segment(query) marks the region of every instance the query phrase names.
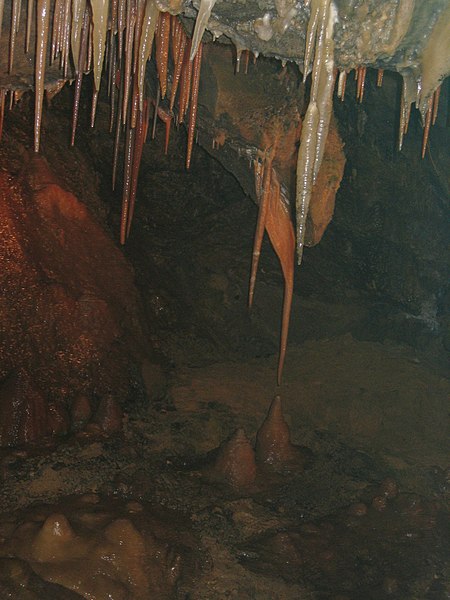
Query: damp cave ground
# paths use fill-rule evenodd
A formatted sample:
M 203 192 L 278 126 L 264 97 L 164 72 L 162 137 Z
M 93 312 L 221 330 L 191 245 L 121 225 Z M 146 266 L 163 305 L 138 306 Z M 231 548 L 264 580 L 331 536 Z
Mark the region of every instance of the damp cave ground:
M 323 249 L 315 248 L 306 253 L 304 271 L 298 273 L 289 345 L 282 387 L 276 387 L 276 356 L 282 288 L 277 259 L 265 241 L 253 312 L 246 309 L 247 282 L 256 209 L 243 195 L 236 181 L 197 146 L 190 172 L 183 170 L 184 130 L 174 131 L 167 156 L 162 153 L 163 126 L 146 146 L 133 229 L 124 252 L 133 265 L 159 373 L 150 398 L 145 398 L 137 380 L 134 398 L 126 400 L 124 431 L 114 436 L 73 436 L 33 448 L 3 451 L 1 528 L 24 520 L 23 512 L 36 504 L 53 503 L 61 513 L 69 507 L 68 495 L 94 493 L 168 511 L 162 522 L 170 529 L 176 517 L 188 521 L 192 537 L 184 550 L 195 563 L 173 591 L 173 597 L 212 600 L 228 598 L 251 599 L 445 600 L 450 597 L 448 400 L 450 396 L 448 353 L 421 329 L 416 329 L 416 344 L 406 344 L 415 334 L 409 329 L 404 339 L 385 333 L 396 320 L 370 320 L 383 304 L 365 289 L 348 286 L 352 265 L 343 254 L 329 280 L 325 271 L 343 220 L 337 198 L 336 227 L 331 226 Z M 69 91 L 54 100 L 53 113 L 44 124 L 42 151 L 116 240 L 121 196 L 109 190 L 112 141 L 106 133 L 107 107 L 100 106 L 96 131 L 81 126 L 76 150 L 67 150 L 68 128 L 66 115 Z M 208 467 L 218 446 L 241 426 L 252 443 L 275 394 L 280 394 L 293 443 L 308 447 L 313 454 L 304 471 L 270 473 L 248 490 L 234 490 L 207 477 Z M 27 590 L 11 574 L 6 578 L 4 554 L 0 583 L 10 598 L 73 599 L 58 585 L 30 580 Z M 29 144 L 24 133 L 31 116 L 25 107 L 12 116 L 5 133 L 7 141 L 17 136 L 13 157 L 20 163 L 21 150 Z M 401 493 L 380 508 L 374 499 L 384 495 L 379 486 L 389 477 L 395 480 Z M 70 168 L 72 151 L 83 166 L 83 182 Z M 360 165 L 347 166 L 343 194 Z M 364 502 L 368 514 L 357 516 L 354 507 Z

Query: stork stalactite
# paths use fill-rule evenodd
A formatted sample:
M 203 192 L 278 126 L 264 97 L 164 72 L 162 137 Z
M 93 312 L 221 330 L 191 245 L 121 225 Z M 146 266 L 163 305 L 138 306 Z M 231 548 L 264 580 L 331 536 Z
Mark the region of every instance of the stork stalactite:
M 166 124 L 165 149 L 167 154 L 172 119 L 178 124 L 187 121 L 188 138 L 186 169 L 190 167 L 195 136 L 202 54 L 202 40 L 217 0 L 201 0 L 191 40 L 176 14 L 187 8 L 180 2 L 163 2 L 159 0 L 53 0 L 28 0 L 26 24 L 20 24 L 21 0 L 12 0 L 10 27 L 8 69 L 13 73 L 19 28 L 25 27 L 25 52 L 30 51 L 33 17 L 35 13 L 35 100 L 34 151 L 39 152 L 46 68 L 49 54 L 51 63 L 59 60 L 63 78 L 67 80 L 72 63 L 75 78 L 71 144 L 75 141 L 83 76 L 92 70 L 94 82 L 90 125 L 94 123 L 103 70 L 107 72 L 111 107 L 110 130 L 115 132 L 113 163 L 113 189 L 116 182 L 120 143 L 124 139 L 124 168 L 120 241 L 123 245 L 131 231 L 139 171 L 150 118 L 150 106 L 154 107 L 154 128 L 159 117 Z M 312 192 L 321 166 L 332 110 L 333 93 L 338 70 L 335 65 L 335 30 L 341 18 L 333 0 L 305 0 L 301 8 L 293 2 L 276 2 L 277 17 L 267 13 L 253 22 L 255 35 L 266 43 L 275 34 L 283 36 L 300 11 L 309 11 L 303 62 L 304 80 L 311 72 L 311 89 L 309 103 L 303 123 L 297 162 L 295 207 L 297 256 L 300 264 L 305 242 L 306 221 Z M 250 282 L 249 304 L 252 304 L 258 262 L 263 234 L 267 232 L 281 263 L 285 284 L 278 376 L 280 383 L 285 354 L 292 296 L 295 236 L 289 212 L 289 199 L 272 164 L 277 144 L 263 152 L 263 158 L 255 162 L 256 194 L 259 206 Z M 436 122 L 439 99 L 439 84 L 450 69 L 450 6 L 440 13 L 415 69 L 406 67 L 402 70 L 403 86 L 400 113 L 399 148 L 406 133 L 412 103 L 421 111 L 424 127 L 422 158 L 426 152 L 430 127 Z M 390 43 L 393 52 L 405 36 L 412 18 L 415 2 L 400 2 L 385 51 Z M 368 64 L 339 65 L 337 96 L 344 100 L 347 75 L 354 67 L 357 83 L 357 101 L 363 102 Z M 155 98 L 149 97 L 145 84 L 146 65 L 152 54 L 153 41 L 157 75 Z M 250 55 L 241 38 L 231 36 L 236 46 L 236 73 L 243 53 L 246 73 Z M 0 140 L 8 90 L 12 106 L 15 96 L 14 89 L 0 88 Z M 0 0 L 0 36 L 2 32 L 4 0 Z M 213 34 L 217 38 L 223 31 L 214 19 Z M 383 69 L 378 68 L 377 87 L 382 85 Z M 259 50 L 251 48 L 255 61 Z

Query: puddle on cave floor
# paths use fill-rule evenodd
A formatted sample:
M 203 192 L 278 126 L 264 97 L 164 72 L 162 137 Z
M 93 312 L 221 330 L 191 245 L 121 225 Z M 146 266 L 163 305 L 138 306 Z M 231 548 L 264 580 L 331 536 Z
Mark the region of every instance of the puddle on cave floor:
M 449 530 L 450 478 L 442 397 L 449 394 L 450 382 L 418 360 L 411 350 L 395 346 L 357 342 L 348 336 L 315 342 L 291 350 L 284 385 L 279 389 L 292 443 L 304 447 L 301 462 L 286 454 L 285 424 L 274 426 L 273 444 L 276 459 L 266 462 L 257 445 L 256 464 L 252 449 L 275 392 L 273 357 L 241 363 L 219 363 L 203 368 L 184 368 L 173 372 L 165 393 L 152 407 L 141 403 L 126 417 L 124 433 L 108 438 L 81 433 L 53 448 L 11 451 L 3 453 L 2 505 L 6 511 L 0 518 L 0 589 L 2 598 L 45 599 L 107 598 L 290 599 L 446 599 L 450 595 Z M 245 430 L 220 473 L 215 465 L 224 454 L 223 443 L 239 428 Z M 323 381 L 323 361 L 329 361 L 327 382 Z M 408 416 L 406 406 L 414 405 L 414 416 Z

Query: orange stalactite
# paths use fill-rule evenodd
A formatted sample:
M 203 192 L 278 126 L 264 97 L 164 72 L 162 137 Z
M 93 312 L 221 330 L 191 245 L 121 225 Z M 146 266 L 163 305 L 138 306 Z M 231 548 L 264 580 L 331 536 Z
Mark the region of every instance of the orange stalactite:
M 252 308 L 257 271 L 260 255 L 265 226 L 270 190 L 270 183 L 272 171 L 272 164 L 274 156 L 273 149 L 269 149 L 265 154 L 262 165 L 255 161 L 255 185 L 257 194 L 259 201 L 259 209 L 254 239 L 250 280 L 248 304 L 249 308 Z
M 197 52 L 193 61 L 192 88 L 191 92 L 190 109 L 188 129 L 188 139 L 186 163 L 186 168 L 189 169 L 191 160 L 194 138 L 194 137 L 198 106 L 198 97 L 200 77 L 203 45 L 200 41 Z
M 182 70 L 180 81 L 179 111 L 179 122 L 182 123 L 188 108 L 191 84 L 192 72 L 192 62 L 189 58 L 191 41 L 189 40 L 186 47 L 184 55 Z
M 172 84 L 170 102 L 170 110 L 174 110 L 173 109 L 175 102 L 176 95 L 178 88 L 184 60 L 185 51 L 187 43 L 187 38 L 183 30 L 181 28 L 180 32 L 180 42 L 176 53 L 174 56 L 174 65 L 175 65 Z
M 426 151 L 431 123 L 432 118 L 433 106 L 433 97 L 431 97 L 428 102 L 428 107 L 425 118 L 425 122 L 424 129 L 422 147 L 422 154 L 421 152 L 422 159 L 424 158 Z
M 168 61 L 170 40 L 171 24 L 171 15 L 166 12 L 160 14 L 158 28 L 156 34 L 156 60 L 161 92 L 161 96 L 164 100 L 167 90 L 167 79 Z

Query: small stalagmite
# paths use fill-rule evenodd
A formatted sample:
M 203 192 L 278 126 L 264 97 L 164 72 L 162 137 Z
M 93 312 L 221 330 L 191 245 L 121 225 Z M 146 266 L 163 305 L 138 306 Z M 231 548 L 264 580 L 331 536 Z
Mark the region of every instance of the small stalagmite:
M 272 402 L 268 415 L 258 431 L 256 441 L 256 457 L 258 462 L 272 467 L 277 470 L 291 464 L 296 464 L 296 466 L 303 467 L 304 459 L 302 455 L 302 449 L 292 444 L 290 440 L 290 433 L 288 425 L 283 416 L 280 396 L 276 396 Z
M 62 548 L 74 539 L 75 535 L 69 522 L 63 514 L 51 514 L 46 519 L 32 544 L 31 550 L 33 559 L 39 562 L 46 562 L 54 560 L 63 554 Z
M 256 475 L 255 453 L 243 429 L 239 428 L 235 432 L 228 440 L 221 445 L 214 468 L 214 474 L 219 478 L 225 481 L 234 488 L 244 488 L 249 486 L 254 483 Z
M 101 399 L 97 410 L 94 419 L 103 431 L 107 433 L 114 433 L 120 431 L 122 427 L 123 412 L 118 402 L 113 396 L 108 394 Z

